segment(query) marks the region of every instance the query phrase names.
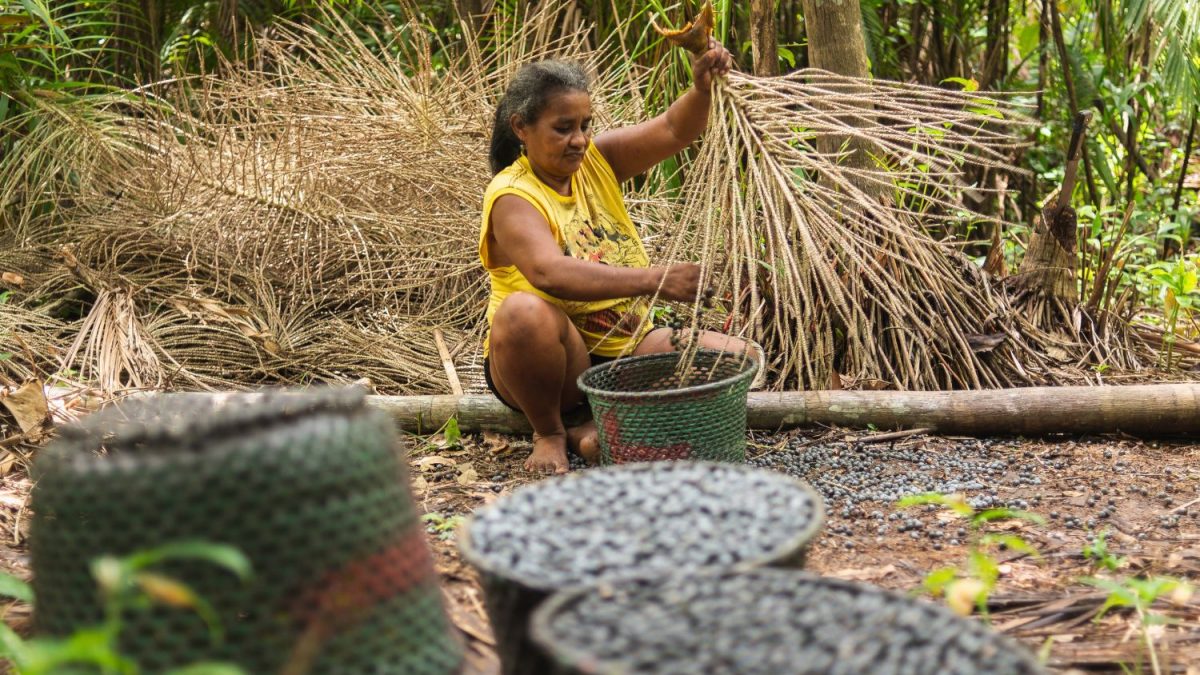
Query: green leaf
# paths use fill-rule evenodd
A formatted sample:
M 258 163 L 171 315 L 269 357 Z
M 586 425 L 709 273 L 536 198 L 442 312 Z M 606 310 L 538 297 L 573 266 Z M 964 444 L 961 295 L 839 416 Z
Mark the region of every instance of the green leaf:
M 41 21 L 54 37 L 61 43 L 65 44 L 69 42 L 69 38 L 56 23 L 51 15 L 49 10 L 41 0 L 19 0 L 29 14 Z
M 103 628 L 86 628 L 77 630 L 69 637 L 63 639 L 45 638 L 36 638 L 25 642 L 26 666 L 29 673 L 55 673 L 64 672 L 61 666 L 72 664 L 78 665 L 89 664 L 98 666 L 106 672 L 125 673 L 136 673 L 136 666 L 130 661 L 122 657 L 116 652 L 114 636 L 110 630 Z
M 999 508 L 988 509 L 975 515 L 971 522 L 975 525 L 980 525 L 1001 520 L 1020 519 L 1040 525 L 1045 524 L 1045 519 L 1038 514 L 1001 507 Z
M 1139 598 L 1132 590 L 1121 583 L 1110 579 L 1094 577 L 1089 577 L 1081 580 L 1085 584 L 1090 585 L 1108 593 L 1105 603 L 1098 612 L 1095 621 L 1099 621 L 1109 609 L 1114 607 L 1131 606 L 1136 606 Z
M 957 577 L 958 571 L 955 567 L 943 567 L 929 573 L 925 578 L 922 585 L 925 590 L 935 597 L 942 594 L 947 584 L 954 580 Z
M 970 112 L 997 119 L 1004 119 L 1004 114 L 992 107 L 969 107 L 966 109 Z
M 1036 548 L 1031 545 L 1022 538 L 1016 535 L 1006 534 L 991 533 L 981 537 L 980 542 L 986 544 L 1002 544 L 1014 551 L 1034 556 L 1038 555 Z
M 907 508 L 912 506 L 934 504 L 944 506 L 963 516 L 968 516 L 974 511 L 960 495 L 945 495 L 938 493 L 923 493 L 902 498 L 897 503 L 897 508 Z
M 961 90 L 968 92 L 973 92 L 979 90 L 979 84 L 975 79 L 971 79 L 956 77 L 949 77 L 942 80 L 942 83 L 953 83 L 961 85 L 964 88 Z
M 994 584 L 999 575 L 999 567 L 997 561 L 985 552 L 980 550 L 974 550 L 969 554 L 968 565 L 969 572 L 981 581 L 990 589 Z
M 448 447 L 454 447 L 460 445 L 461 441 L 461 434 L 456 417 L 450 417 L 445 426 L 444 435 L 445 442 Z
M 200 541 L 183 541 L 165 545 L 129 556 L 122 563 L 128 571 L 135 571 L 168 560 L 200 560 L 209 562 L 224 568 L 244 580 L 249 578 L 252 572 L 250 560 L 237 549 L 226 545 Z
M 795 55 L 793 51 L 783 46 L 778 46 L 777 48 L 778 56 L 787 62 L 790 68 L 795 68 Z
M 17 667 L 19 673 L 22 668 L 27 658 L 25 641 L 17 634 L 5 622 L 0 622 L 0 657 L 11 660 Z
M 1200 278 L 1195 271 L 1188 270 L 1183 273 L 1182 277 L 1181 290 L 1184 295 L 1189 294 L 1196 290 Z
M 6 573 L 0 572 L 0 596 L 4 596 L 31 603 L 35 600 L 31 586 L 26 582 L 10 574 Z M 0 360 L 4 360 L 4 354 L 0 354 Z

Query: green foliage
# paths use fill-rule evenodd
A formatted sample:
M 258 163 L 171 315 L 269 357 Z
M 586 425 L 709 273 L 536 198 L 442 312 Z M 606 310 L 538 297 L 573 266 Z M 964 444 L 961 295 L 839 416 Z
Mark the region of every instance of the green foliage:
M 0 572 L 0 597 L 7 597 L 31 603 L 33 602 L 33 592 L 31 586 L 26 582 L 10 574 L 6 573 Z
M 1171 577 L 1157 576 L 1131 577 L 1120 579 L 1111 579 L 1099 577 L 1084 578 L 1082 581 L 1109 594 L 1094 620 L 1098 621 L 1110 610 L 1114 608 L 1126 607 L 1134 609 L 1144 625 L 1156 625 L 1165 623 L 1169 620 L 1163 615 L 1151 612 L 1151 607 L 1160 597 L 1171 595 L 1185 599 L 1192 593 L 1192 586 L 1186 581 Z
M 1115 555 L 1109 550 L 1107 543 L 1107 530 L 1097 533 L 1093 542 L 1084 546 L 1082 553 L 1085 559 L 1090 560 L 1097 567 L 1112 571 L 1119 569 L 1126 559 Z
M 897 502 L 897 508 L 930 505 L 942 506 L 968 523 L 970 532 L 968 543 L 969 550 L 965 564 L 940 568 L 928 574 L 923 580 L 921 590 L 934 597 L 944 597 L 948 605 L 958 613 L 968 614 L 973 606 L 981 615 L 987 616 L 987 602 L 999 578 L 1000 573 L 999 564 L 991 551 L 1000 547 L 1034 556 L 1038 555 L 1036 548 L 1018 535 L 990 530 L 988 526 L 997 522 L 1016 519 L 1042 525 L 1046 521 L 1037 514 L 1005 508 L 995 508 L 978 511 L 969 505 L 960 494 L 925 493 L 906 497 Z
M 1149 576 L 1112 579 L 1099 577 L 1085 578 L 1082 582 L 1109 593 L 1094 620 L 1098 622 L 1113 608 L 1131 608 L 1139 619 L 1140 631 L 1144 647 L 1150 658 L 1152 672 L 1156 675 L 1164 672 L 1150 627 L 1171 623 L 1172 619 L 1166 615 L 1152 611 L 1153 604 L 1166 595 L 1174 604 L 1187 604 L 1195 589 L 1188 581 L 1166 576 Z M 1136 670 L 1140 673 L 1140 665 Z
M 105 619 L 100 625 L 81 629 L 66 638 L 21 638 L 5 624 L 0 624 L 0 656 L 10 661 L 17 675 L 60 675 L 73 672 L 92 672 L 96 669 L 105 674 L 137 675 L 140 671 L 137 664 L 119 653 L 118 640 L 122 629 L 124 613 L 158 604 L 196 612 L 208 624 L 211 640 L 219 643 L 223 638 L 223 628 L 219 623 L 211 606 L 183 582 L 155 571 L 154 567 L 169 560 L 191 560 L 211 563 L 232 573 L 237 579 L 245 581 L 251 573 L 249 561 L 237 550 L 226 546 L 202 542 L 186 541 L 167 545 L 121 558 L 107 556 L 92 561 L 91 569 L 104 601 Z M 241 675 L 243 671 L 233 665 L 218 663 L 199 663 L 171 671 L 168 675 Z M 7 575 L 0 575 L 0 594 L 30 602 L 34 600 L 29 586 Z
M 465 518 L 460 515 L 446 516 L 437 512 L 431 512 L 423 515 L 421 519 L 427 524 L 426 531 L 432 534 L 437 535 L 440 540 L 445 541 L 453 537 L 455 532 L 460 525 L 464 522 Z
M 1162 261 L 1151 264 L 1142 269 L 1143 280 L 1161 301 L 1165 316 L 1165 329 L 1163 340 L 1165 350 L 1163 356 L 1166 366 L 1171 367 L 1176 342 L 1181 330 L 1187 338 L 1200 333 L 1193 320 L 1193 312 L 1200 304 L 1200 253 L 1185 258 L 1181 256 L 1173 262 Z

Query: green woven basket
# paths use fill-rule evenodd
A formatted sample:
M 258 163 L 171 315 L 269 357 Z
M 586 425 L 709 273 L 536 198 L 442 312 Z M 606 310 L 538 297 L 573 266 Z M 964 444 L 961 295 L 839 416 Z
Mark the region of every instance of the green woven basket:
M 671 352 L 626 358 L 594 366 L 580 375 L 578 385 L 587 396 L 597 424 L 603 465 L 645 461 L 690 459 L 737 462 L 745 461 L 746 402 L 748 389 L 759 367 L 757 360 L 744 355 L 707 349 L 696 352 L 689 367 L 681 373 L 681 353 Z
M 63 430 L 61 438 L 43 452 L 36 463 L 31 548 L 36 598 L 35 631 L 60 636 L 100 622 L 104 611 L 88 563 L 102 555 L 122 556 L 185 539 L 233 545 L 250 559 L 253 574 L 246 583 L 211 564 L 189 561 L 163 564 L 161 571 L 190 585 L 210 603 L 225 633 L 224 640 L 214 642 L 204 621 L 190 610 L 158 606 L 124 616 L 120 648 L 147 673 L 158 673 L 202 661 L 226 661 L 255 674 L 294 672 L 336 675 L 403 673 L 437 675 L 459 672 L 463 650 L 446 614 L 421 523 L 410 494 L 403 453 L 389 418 L 367 408 L 361 391 L 329 391 L 226 395 L 171 394 L 114 406 Z

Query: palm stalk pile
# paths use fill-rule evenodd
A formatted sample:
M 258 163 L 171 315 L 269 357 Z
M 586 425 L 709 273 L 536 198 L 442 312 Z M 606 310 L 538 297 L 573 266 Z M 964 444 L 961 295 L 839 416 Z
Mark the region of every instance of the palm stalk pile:
M 21 141 L 22 161 L 1 164 L 0 269 L 20 278 L 0 310 L 0 337 L 19 337 L 23 346 L 0 365 L 0 374 L 12 380 L 58 374 L 114 391 L 130 387 L 195 389 L 369 379 L 384 393 L 439 393 L 448 390 L 433 332 L 440 329 L 459 365 L 475 362 L 488 286 L 476 253 L 491 115 L 505 84 L 521 63 L 549 57 L 578 59 L 594 74 L 593 99 L 599 129 L 644 120 L 643 97 L 652 73 L 610 65 L 628 63 L 619 46 L 588 47 L 585 32 L 564 27 L 563 11 L 546 4 L 517 27 L 495 25 L 442 67 L 433 65 L 434 46 L 416 19 L 381 36 L 332 16 L 319 28 L 292 25 L 258 40 L 254 63 L 65 105 L 43 101 L 35 130 Z M 682 189 L 672 196 L 649 180 L 629 200 L 656 262 L 699 260 L 717 294 L 716 308 L 689 307 L 693 324 L 729 329 L 763 342 L 777 388 L 827 388 L 833 372 L 912 389 L 996 387 L 1052 380 L 1042 346 L 1021 336 L 1006 298 L 973 263 L 930 235 L 940 220 L 976 218 L 962 199 L 972 168 L 1004 169 L 1025 121 L 1003 97 L 839 76 L 812 70 L 769 79 L 733 73 L 716 84 L 711 129 L 683 173 Z
M 466 362 L 476 351 L 487 286 L 476 252 L 481 189 L 487 182 L 487 129 L 499 91 L 521 62 L 554 56 L 588 59 L 579 35 L 556 36 L 552 11 L 533 16 L 523 29 L 501 35 L 489 58 L 473 51 L 445 70 L 433 72 L 424 33 L 412 26 L 397 27 L 394 51 L 372 52 L 366 43 L 377 35 L 361 35 L 344 22 L 324 31 L 294 26 L 258 42 L 256 63 L 154 87 L 69 110 L 47 105 L 35 135 L 23 143 L 29 161 L 0 176 L 9 199 L 0 267 L 21 277 L 11 302 L 0 307 L 0 335 L 13 323 L 32 347 L 0 365 L 9 379 L 66 374 L 110 391 L 126 388 L 217 388 L 369 379 L 381 392 L 441 393 L 447 386 L 432 331 L 441 329 L 450 348 Z M 50 174 L 56 182 L 35 184 L 33 179 Z

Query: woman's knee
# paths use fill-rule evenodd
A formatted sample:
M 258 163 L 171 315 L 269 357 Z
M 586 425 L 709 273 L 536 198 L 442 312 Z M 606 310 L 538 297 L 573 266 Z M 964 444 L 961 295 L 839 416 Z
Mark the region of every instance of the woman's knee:
M 561 322 L 564 316 L 562 311 L 545 300 L 533 294 L 524 292 L 515 292 L 505 298 L 493 317 L 491 338 L 494 343 L 498 341 L 520 341 L 524 344 L 541 340 L 558 340 Z

